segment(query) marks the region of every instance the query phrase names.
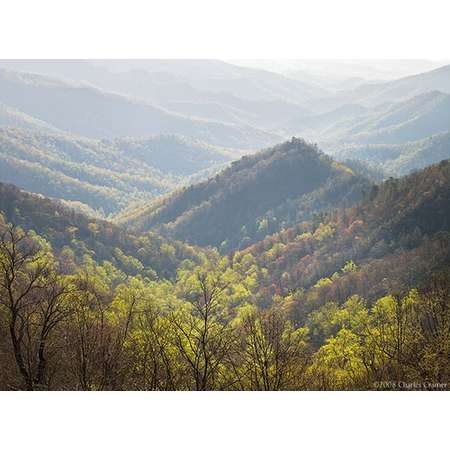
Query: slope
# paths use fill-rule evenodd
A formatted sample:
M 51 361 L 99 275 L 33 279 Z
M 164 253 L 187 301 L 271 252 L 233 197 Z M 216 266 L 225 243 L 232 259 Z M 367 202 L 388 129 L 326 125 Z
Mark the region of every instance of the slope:
M 438 133 L 450 130 L 450 95 L 436 91 L 432 91 L 412 98 L 406 101 L 389 106 L 381 110 L 377 109 L 370 117 L 354 121 L 351 127 L 344 131 L 341 136 L 336 135 L 333 137 L 350 142 L 379 143 L 398 143 L 416 140 Z
M 353 89 L 342 91 L 334 96 L 329 96 L 319 101 L 313 100 L 309 107 L 331 109 L 350 103 L 356 103 L 368 107 L 373 107 L 381 105 L 388 102 L 398 102 L 405 101 L 413 97 L 432 91 L 440 91 L 444 93 L 450 94 L 450 64 L 430 71 L 417 74 L 391 81 L 378 83 L 367 83 L 359 86 Z
M 320 211 L 351 203 L 359 197 L 363 188 L 368 184 L 364 177 L 355 174 L 348 168 L 335 162 L 304 141 L 293 138 L 292 140 L 252 156 L 244 157 L 208 181 L 186 188 L 151 204 L 146 208 L 137 210 L 121 217 L 119 222 L 124 223 L 142 230 L 155 228 L 172 237 L 201 245 L 220 245 L 223 252 L 248 244 L 293 223 L 303 220 Z
M 192 176 L 200 177 L 200 172 L 207 170 L 216 170 L 231 159 L 230 152 L 199 142 L 175 136 L 159 136 L 144 140 L 123 139 L 110 142 L 88 139 L 66 134 L 60 134 L 16 128 L 0 128 L 0 181 L 13 183 L 26 190 L 72 202 L 80 202 L 91 208 L 107 215 L 116 213 L 131 203 L 151 198 L 179 187 L 189 181 Z
M 391 145 L 382 144 L 362 145 L 353 145 L 345 146 L 334 154 L 339 159 L 353 158 L 365 161 L 379 165 L 386 171 L 396 176 L 405 175 L 414 170 L 418 170 L 442 160 L 450 158 L 450 132 L 430 136 L 424 139 L 408 143 Z
M 201 95 L 209 92 L 231 94 L 243 99 L 259 101 L 276 100 L 284 100 L 290 102 L 302 103 L 306 100 L 327 94 L 326 90 L 308 83 L 301 82 L 270 71 L 244 67 L 218 60 L 206 59 L 152 59 L 129 60 L 1 60 L 0 67 L 2 67 L 76 81 L 86 81 L 108 90 L 112 90 L 143 98 L 154 92 L 155 82 L 163 85 L 169 82 L 177 83 L 182 90 L 176 93 L 183 93 L 184 87 Z M 136 84 L 136 79 L 143 81 Z
M 25 192 L 12 185 L 0 183 L 0 213 L 5 221 L 21 227 L 27 231 L 32 230 L 47 239 L 57 254 L 69 265 L 78 264 L 87 257 L 94 259 L 99 263 L 106 261 L 111 262 L 125 273 L 132 275 L 140 274 L 151 278 L 162 277 L 174 277 L 177 269 L 186 259 L 197 263 L 201 255 L 199 250 L 173 240 L 169 241 L 154 233 L 134 234 L 117 227 L 106 221 L 92 219 L 71 210 L 56 202 L 35 194 Z
M 193 60 L 164 61 L 160 60 L 122 61 L 35 60 L 11 61 L 5 60 L 0 62 L 1 67 L 44 75 L 93 85 L 105 90 L 122 94 L 146 101 L 182 115 L 216 121 L 271 129 L 275 129 L 280 119 L 294 115 L 299 116 L 306 110 L 299 104 L 313 96 L 326 94 L 318 88 L 298 83 L 282 76 L 263 71 L 251 70 L 212 60 L 197 61 Z M 237 84 L 236 88 L 227 85 L 231 82 Z M 239 87 L 239 83 L 245 83 L 245 87 Z
M 0 70 L 0 101 L 25 113 L 64 131 L 92 138 L 115 138 L 129 136 L 147 138 L 155 134 L 178 134 L 206 141 L 211 144 L 235 148 L 245 148 L 250 149 L 276 142 L 276 136 L 247 125 L 240 125 L 189 118 L 139 100 L 134 100 L 123 95 L 109 93 L 87 85 L 73 84 L 32 74 Z
M 352 208 L 336 210 L 324 216 L 273 235 L 235 255 L 235 263 L 251 258 L 260 269 L 265 269 L 267 274 L 260 291 L 261 298 L 270 299 L 275 295 L 285 297 L 286 308 L 290 308 L 298 321 L 303 321 L 308 314 L 330 301 L 344 302 L 349 296 L 358 295 L 373 300 L 388 293 L 403 293 L 426 282 L 432 274 L 448 269 L 450 262 L 450 160 L 445 161 L 400 179 L 389 179 L 379 187 L 374 187 L 364 200 Z

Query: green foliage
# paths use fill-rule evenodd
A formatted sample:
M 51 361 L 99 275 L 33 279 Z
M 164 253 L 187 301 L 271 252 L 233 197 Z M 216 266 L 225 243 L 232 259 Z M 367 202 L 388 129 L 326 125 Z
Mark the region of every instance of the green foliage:
M 85 217 L 41 197 L 24 193 L 10 186 L 0 185 L 0 264 L 0 389 L 158 390 L 205 390 L 378 389 L 388 380 L 392 389 L 400 389 L 406 383 L 425 382 L 446 383 L 450 374 L 450 333 L 448 260 L 449 256 L 448 213 L 450 164 L 446 162 L 400 180 L 390 179 L 353 208 L 320 215 L 265 239 L 246 249 L 222 257 L 217 249 L 200 249 L 150 233 L 129 232 L 110 223 Z M 248 234 L 248 227 L 242 225 L 242 235 Z M 7 224 L 14 220 L 21 228 Z
M 122 389 L 171 390 L 208 390 L 377 389 L 386 380 L 391 380 L 390 386 L 395 389 L 416 381 L 442 383 L 450 376 L 449 344 L 450 326 L 449 294 L 450 278 L 447 273 L 432 279 L 425 288 L 409 290 L 404 296 L 387 295 L 370 302 L 355 294 L 342 302 L 330 301 L 306 314 L 303 325 L 295 320 L 296 294 L 274 295 L 271 302 L 263 301 L 267 272 L 261 269 L 252 253 L 235 254 L 232 260 L 213 252 L 199 264 L 183 263 L 172 280 L 146 276 L 146 268 L 116 247 L 113 260 L 98 263 L 89 255 L 75 263 L 73 251 L 67 246 L 56 257 L 49 242 L 32 231 L 27 233 L 6 224 L 3 217 L 0 221 L 0 334 L 1 388 L 28 389 L 116 390 Z M 316 294 L 336 282 L 328 279 L 301 295 Z M 338 278 L 354 273 L 354 264 L 348 261 L 344 267 L 351 267 Z M 283 275 L 282 283 L 292 282 Z
M 125 273 L 131 275 L 139 274 L 153 279 L 158 276 L 167 277 L 175 277 L 177 269 L 183 264 L 188 264 L 189 259 L 198 264 L 204 257 L 200 250 L 176 241 L 170 241 L 152 232 L 141 234 L 128 232 L 105 221 L 92 219 L 39 196 L 25 193 L 12 186 L 0 183 L 0 209 L 4 214 L 6 221 L 19 225 L 26 231 L 33 230 L 49 243 L 58 256 L 64 249 L 66 265 L 70 266 L 83 260 L 87 254 L 98 263 L 105 261 L 115 264 Z
M 174 189 L 180 185 L 185 184 L 193 175 L 200 179 L 232 158 L 226 151 L 195 141 L 175 136 L 161 136 L 144 140 L 118 139 L 114 141 L 93 140 L 65 135 L 14 128 L 0 128 L 0 179 L 5 182 L 10 182 L 26 190 L 63 200 L 69 206 L 94 216 L 108 216 L 118 214 L 129 205 L 144 201 Z M 207 173 L 200 173 L 208 168 Z
M 357 266 L 352 260 L 348 260 L 350 261 L 347 261 L 343 268 L 341 270 L 344 274 L 347 273 L 351 272 L 355 272 L 357 270 Z

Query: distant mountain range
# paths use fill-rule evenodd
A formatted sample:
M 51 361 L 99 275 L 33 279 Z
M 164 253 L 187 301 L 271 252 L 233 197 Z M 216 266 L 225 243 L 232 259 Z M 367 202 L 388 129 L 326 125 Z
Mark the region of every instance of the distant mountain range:
M 63 79 L 73 83 L 88 83 L 101 89 L 145 101 L 182 115 L 215 121 L 260 127 L 274 127 L 282 116 L 307 112 L 301 103 L 316 97 L 328 94 L 326 90 L 290 79 L 270 72 L 240 67 L 213 60 L 185 60 L 107 61 L 4 61 L 2 66 Z
M 278 141 L 279 137 L 266 131 L 260 130 L 247 125 L 238 125 L 192 118 L 173 113 L 145 101 L 107 92 L 86 85 L 72 84 L 38 75 L 0 70 L 0 102 L 47 123 L 63 131 L 93 138 L 109 138 L 128 137 L 147 138 L 157 134 L 179 134 L 206 141 L 211 144 L 241 149 L 254 149 Z
M 374 107 L 368 107 L 357 104 L 347 104 L 328 112 L 289 120 L 285 125 L 286 129 L 295 134 L 299 133 L 309 139 L 318 142 L 323 149 L 333 155 L 341 154 L 347 157 L 362 158 L 363 153 L 344 151 L 339 149 L 348 149 L 358 146 L 365 148 L 375 144 L 385 148 L 391 148 L 393 154 L 398 150 L 398 146 L 403 145 L 403 156 L 413 148 L 416 141 L 429 138 L 436 135 L 444 134 L 450 131 L 450 95 L 439 91 L 429 91 L 403 101 L 378 105 Z M 431 152 L 425 161 L 431 164 L 450 157 L 450 149 L 443 148 L 438 152 Z M 412 170 L 424 167 L 411 155 L 408 166 Z M 398 175 L 406 173 L 399 167 L 394 166 L 385 168 Z M 364 160 L 373 162 L 376 158 L 372 158 L 366 151 Z
M 376 164 L 392 175 L 397 174 L 404 175 L 416 170 L 420 169 L 439 161 L 450 158 L 450 132 L 438 134 L 416 141 L 393 145 L 380 144 L 362 145 L 352 145 L 343 148 L 336 152 L 334 156 L 344 160 L 348 158 L 356 159 Z
M 173 135 L 161 136 L 143 140 L 136 139 L 96 140 L 60 133 L 53 133 L 20 128 L 0 127 L 0 179 L 14 184 L 26 190 L 68 201 L 73 206 L 99 211 L 107 215 L 116 213 L 132 203 L 151 198 L 174 189 L 190 181 L 205 178 L 223 165 L 231 160 L 232 156 L 229 151 L 211 146 L 201 142 Z
M 348 103 L 357 103 L 366 106 L 374 107 L 389 102 L 399 102 L 428 92 L 437 90 L 446 93 L 450 94 L 450 64 L 430 71 L 386 82 L 370 83 L 365 83 L 353 89 L 344 90 L 328 98 L 328 102 L 322 101 L 322 107 L 328 107 L 329 110 Z M 316 107 L 320 107 L 321 102 L 317 102 Z
M 423 94 L 427 92 L 437 90 L 446 93 L 450 93 L 450 64 L 430 71 L 388 82 L 388 83 L 369 85 L 355 90 L 355 94 L 361 103 L 374 104 L 381 104 L 385 102 L 398 101 L 405 100 L 412 97 Z
M 3 390 L 208 390 L 379 389 L 387 379 L 397 390 L 421 380 L 443 384 L 450 377 L 449 325 L 450 255 L 450 66 L 393 81 L 337 79 L 329 83 L 310 73 L 291 73 L 290 77 L 213 60 L 0 61 L 0 385 Z M 398 61 L 397 70 L 416 64 Z
M 352 111 L 346 111 L 347 118 L 341 121 L 337 121 L 326 129 L 322 129 L 322 140 L 334 144 L 341 142 L 377 143 L 394 144 L 417 140 L 434 134 L 448 131 L 450 126 L 450 95 L 435 91 L 431 91 L 417 96 L 403 102 L 380 106 L 363 112 L 361 115 L 348 118 Z
M 179 86 L 177 93 L 178 97 L 183 92 L 182 88 L 187 88 L 186 93 L 195 92 L 200 95 L 210 92 L 231 94 L 243 99 L 261 101 L 281 99 L 298 103 L 310 99 L 328 94 L 327 90 L 283 76 L 270 71 L 244 67 L 217 60 L 173 59 L 149 59 L 144 60 L 9 60 L 0 61 L 0 66 L 22 71 L 51 76 L 68 80 L 89 82 L 103 89 L 117 91 L 141 97 L 153 96 L 155 87 L 170 84 Z
M 216 60 L 114 60 L 8 61 L 0 61 L 0 150 L 2 181 L 13 182 L 26 189 L 62 199 L 92 214 L 117 214 L 141 202 L 208 178 L 232 160 L 296 136 L 318 143 L 320 148 L 340 160 L 360 160 L 355 166 L 378 179 L 382 174 L 401 175 L 450 157 L 444 136 L 450 131 L 450 66 L 390 81 L 358 82 L 355 88 L 354 79 L 342 79 L 340 91 L 326 83 L 319 77 L 310 76 L 301 81 L 278 73 L 235 65 Z M 79 158 L 63 149 L 83 147 Z M 397 68 L 401 71 L 410 63 L 399 63 Z M 96 154 L 104 156 L 103 162 L 91 157 Z M 16 135 L 5 126 L 20 129 Z M 426 61 L 416 67 L 427 67 Z

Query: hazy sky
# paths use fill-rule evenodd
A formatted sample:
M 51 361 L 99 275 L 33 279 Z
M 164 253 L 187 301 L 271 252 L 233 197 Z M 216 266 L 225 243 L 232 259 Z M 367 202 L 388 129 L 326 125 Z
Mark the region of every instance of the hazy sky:
M 393 79 L 428 71 L 447 64 L 450 64 L 450 60 L 388 59 L 381 60 L 373 59 L 349 60 L 327 59 L 237 59 L 228 61 L 236 64 L 256 68 L 269 70 L 284 74 L 290 74 L 300 71 L 304 72 L 308 74 L 330 78 L 362 78 L 368 80 L 372 80 L 376 79 L 385 80 Z

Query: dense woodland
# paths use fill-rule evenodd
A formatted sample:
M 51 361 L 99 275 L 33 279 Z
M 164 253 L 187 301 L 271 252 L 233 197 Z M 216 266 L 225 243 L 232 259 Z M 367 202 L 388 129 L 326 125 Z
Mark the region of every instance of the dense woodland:
M 36 131 L 13 127 L 0 127 L 0 181 L 13 183 L 23 189 L 66 201 L 72 207 L 100 217 L 112 216 L 131 204 L 148 200 L 158 195 L 174 190 L 177 186 L 205 178 L 217 170 L 231 159 L 230 151 L 214 147 L 201 142 L 176 136 L 157 136 L 147 139 L 117 139 L 113 141 L 87 139 L 56 132 Z
M 106 243 L 101 236 L 107 234 L 107 222 L 83 223 L 83 217 L 5 185 L 3 190 L 16 198 L 1 224 L 0 273 L 2 337 L 0 355 L 2 362 L 0 385 L 4 389 L 79 389 L 88 390 L 145 389 L 153 390 L 204 389 L 272 390 L 285 389 L 377 389 L 385 381 L 414 383 L 417 379 L 431 383 L 445 383 L 449 375 L 450 316 L 449 303 L 450 219 L 449 210 L 450 162 L 445 162 L 399 180 L 392 179 L 372 189 L 360 203 L 350 209 L 340 209 L 276 234 L 245 250 L 225 256 L 191 247 L 183 255 L 181 243 L 176 261 L 158 261 L 135 250 L 136 259 L 127 257 L 120 242 L 130 242 L 130 236 L 116 237 L 124 231 L 112 229 Z M 77 238 L 67 241 L 67 235 L 78 233 L 67 229 L 77 216 L 81 232 L 91 233 L 82 242 L 92 242 L 92 253 L 76 250 Z M 93 257 L 110 243 L 109 257 Z M 27 216 L 20 227 L 6 223 Z M 142 249 L 152 242 L 152 234 L 144 244 L 141 239 Z M 70 221 L 65 220 L 64 212 L 73 215 Z M 40 233 L 30 230 L 32 222 Z
M 307 390 L 448 389 L 450 377 L 450 65 L 392 81 L 325 80 L 297 72 L 288 75 L 211 60 L 143 60 L 135 61 L 0 61 L 0 390 Z
M 201 245 L 218 245 L 223 253 L 240 248 L 244 248 L 254 242 L 291 225 L 308 219 L 313 215 L 334 207 L 350 205 L 360 198 L 362 192 L 370 188 L 369 180 L 345 166 L 336 162 L 302 139 L 292 138 L 291 140 L 255 155 L 245 156 L 217 175 L 202 183 L 191 186 L 157 200 L 147 208 L 139 208 L 120 217 L 119 222 L 139 230 L 155 229 L 171 237 Z

